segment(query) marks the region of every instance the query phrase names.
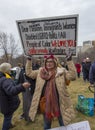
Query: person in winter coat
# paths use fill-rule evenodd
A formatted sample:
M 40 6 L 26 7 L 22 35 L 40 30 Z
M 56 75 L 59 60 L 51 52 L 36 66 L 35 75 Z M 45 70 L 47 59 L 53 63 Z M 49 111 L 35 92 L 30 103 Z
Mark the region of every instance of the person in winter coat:
M 77 72 L 77 77 L 80 78 L 81 68 L 81 66 L 79 62 L 75 64 L 75 65 Z
M 29 111 L 32 100 L 33 95 L 35 90 L 35 87 L 36 79 L 33 79 L 25 75 L 25 68 L 23 65 L 23 69 L 22 67 L 19 77 L 18 83 L 22 83 L 26 81 L 26 80 L 31 84 L 29 88 L 27 88 L 25 92 L 22 92 L 22 95 L 23 99 L 22 97 L 23 103 L 23 112 L 20 116 L 20 119 L 24 119 L 29 122 L 31 121 L 29 117 Z M 33 70 L 36 70 L 40 68 L 40 64 L 39 64 L 34 65 L 36 66 L 32 65 Z M 36 60 L 39 61 L 40 63 L 40 60 Z
M 88 81 L 89 83 L 89 73 L 91 64 L 90 57 L 89 59 L 88 57 L 84 59 L 82 63 L 82 67 L 83 77 L 84 82 Z
M 91 63 L 90 57 L 89 59 L 87 56 L 86 61 L 86 67 L 85 65 L 86 71 L 86 79 L 89 83 L 89 74 Z
M 25 88 L 27 88 L 31 85 L 29 84 L 31 83 L 25 82 L 22 84 L 15 85 L 15 83 L 13 79 L 12 79 L 10 75 L 11 73 L 11 64 L 7 63 L 2 63 L 0 66 L 0 106 L 1 112 L 4 116 L 3 127 L 2 125 L 2 130 L 8 130 L 12 127 L 13 127 L 11 120 L 12 122 L 12 118 L 13 114 L 18 107 L 19 107 L 20 101 L 18 95 L 21 92 L 25 91 Z
M 39 70 L 32 70 L 32 62 L 31 58 L 29 58 L 27 59 L 26 68 L 26 75 L 32 78 L 32 79 L 36 79 L 36 86 L 32 101 L 29 113 L 29 115 L 32 121 L 34 121 L 40 105 L 40 111 L 43 112 L 44 123 L 44 130 L 52 128 L 51 127 L 51 125 L 53 118 L 58 118 L 58 119 L 60 126 L 63 126 L 69 124 L 71 120 L 75 117 L 73 106 L 70 100 L 70 96 L 67 90 L 66 84 L 65 80 L 75 80 L 76 78 L 76 69 L 72 61 L 71 60 L 70 56 L 67 57 L 68 61 L 67 63 L 68 67 L 69 70 L 66 70 L 66 69 L 62 67 L 58 67 L 58 65 L 57 58 L 53 55 L 49 55 L 45 56 L 45 63 L 44 67 L 39 68 Z M 44 104 L 42 102 L 42 107 L 41 105 L 41 101 L 43 100 Z M 43 111 L 42 110 L 43 107 Z
M 89 81 L 92 87 L 93 85 L 95 88 L 94 84 L 95 86 L 95 60 L 94 63 L 93 62 L 90 68 L 89 75 Z

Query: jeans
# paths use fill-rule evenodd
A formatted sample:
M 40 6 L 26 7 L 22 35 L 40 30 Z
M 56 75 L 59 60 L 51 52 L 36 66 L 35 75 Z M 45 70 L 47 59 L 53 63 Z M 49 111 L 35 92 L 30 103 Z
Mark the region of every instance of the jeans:
M 44 116 L 44 130 L 50 129 L 51 127 L 52 120 L 48 120 L 45 116 L 46 115 L 42 115 Z M 58 118 L 58 123 L 59 121 L 60 126 L 64 126 L 63 119 L 62 121 L 62 117 L 61 114 Z
M 4 115 L 4 118 L 2 130 L 9 130 L 9 129 L 11 125 L 12 115 Z

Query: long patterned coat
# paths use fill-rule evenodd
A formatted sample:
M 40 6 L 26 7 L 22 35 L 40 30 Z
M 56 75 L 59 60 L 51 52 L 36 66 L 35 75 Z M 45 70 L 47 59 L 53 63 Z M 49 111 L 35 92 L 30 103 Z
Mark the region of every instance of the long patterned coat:
M 57 73 L 55 78 L 56 83 L 56 87 L 59 95 L 59 101 L 60 109 L 62 117 L 64 124 L 65 125 L 69 124 L 71 120 L 72 120 L 74 116 L 75 118 L 75 114 L 74 111 L 73 106 L 70 100 L 70 96 L 67 90 L 66 83 L 66 79 L 71 80 L 75 80 L 76 78 L 76 69 L 72 61 L 68 61 L 67 63 L 69 71 L 68 69 L 68 72 L 65 68 L 61 68 L 57 67 Z M 43 80 L 40 76 L 40 72 L 41 68 L 38 70 L 32 70 L 32 64 L 30 60 L 27 60 L 26 67 L 26 75 L 34 79 L 36 78 L 36 86 L 32 101 L 29 113 L 29 115 L 32 121 L 36 120 L 35 119 L 35 117 L 37 113 L 38 108 L 41 95 L 43 87 L 44 87 L 45 80 Z

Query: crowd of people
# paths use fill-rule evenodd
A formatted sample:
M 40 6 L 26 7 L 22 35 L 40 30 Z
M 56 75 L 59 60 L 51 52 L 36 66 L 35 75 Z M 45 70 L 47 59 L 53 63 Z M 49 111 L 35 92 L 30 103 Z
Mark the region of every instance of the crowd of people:
M 83 60 L 80 64 L 79 61 L 75 63 L 75 65 L 77 73 L 77 76 L 79 79 L 81 74 L 83 77 L 83 81 L 85 82 L 89 82 L 89 74 L 91 65 L 91 61 L 90 58 L 86 57 L 88 58 L 83 59 Z
M 79 79 L 82 72 L 82 74 L 84 82 L 90 82 L 92 86 L 94 85 L 95 81 L 95 63 L 94 61 L 93 65 L 88 57 L 83 60 L 82 63 L 76 62 L 75 64 L 72 60 L 72 55 L 67 55 L 66 58 L 66 63 L 65 65 L 63 60 L 60 65 L 58 59 L 54 55 L 50 54 L 45 56 L 44 57 L 44 62 L 42 65 L 40 59 L 37 59 L 35 63 L 33 63 L 33 59 L 32 58 L 28 56 L 27 59 L 26 64 L 24 67 L 22 63 L 18 63 L 18 66 L 15 73 L 11 73 L 12 68 L 11 64 L 7 63 L 2 63 L 0 66 L 0 111 L 4 116 L 3 124 L 2 126 L 2 130 L 8 130 L 14 126 L 12 123 L 12 118 L 14 113 L 19 106 L 20 102 L 18 94 L 22 93 L 23 108 L 22 112 L 20 116 L 20 119 L 24 119 L 29 122 L 31 121 L 35 121 L 35 120 L 37 113 L 39 113 L 43 115 L 43 120 L 44 124 L 43 128 L 46 130 L 51 128 L 52 120 L 57 117 L 60 126 L 64 126 L 70 123 L 73 119 L 75 116 L 74 108 L 72 103 L 71 102 L 70 95 L 68 91 L 67 86 L 71 81 L 76 80 L 76 75 Z

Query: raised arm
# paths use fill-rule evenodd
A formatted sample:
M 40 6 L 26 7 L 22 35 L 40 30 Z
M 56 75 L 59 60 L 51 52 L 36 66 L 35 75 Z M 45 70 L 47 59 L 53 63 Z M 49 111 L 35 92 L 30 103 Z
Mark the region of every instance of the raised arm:
M 27 76 L 33 79 L 36 79 L 37 75 L 39 70 L 32 70 L 32 60 L 28 58 L 27 59 L 27 60 L 25 68 L 25 72 Z

